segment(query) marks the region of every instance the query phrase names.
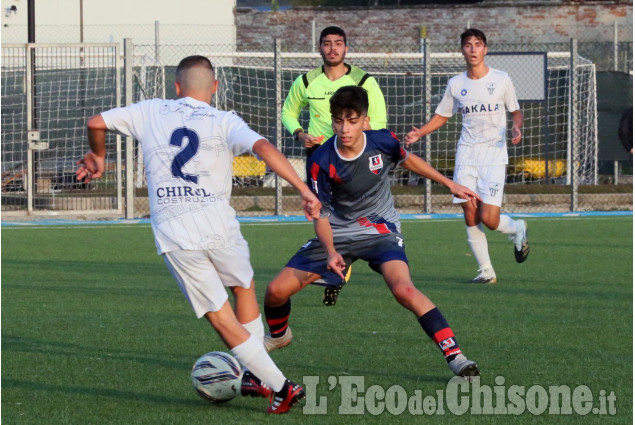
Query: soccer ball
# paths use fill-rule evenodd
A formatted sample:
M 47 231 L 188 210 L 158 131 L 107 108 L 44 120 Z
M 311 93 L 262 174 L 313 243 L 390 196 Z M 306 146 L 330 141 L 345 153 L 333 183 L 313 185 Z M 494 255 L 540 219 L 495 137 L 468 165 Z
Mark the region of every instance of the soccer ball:
M 241 388 L 242 370 L 240 365 L 235 358 L 224 352 L 213 351 L 203 355 L 194 363 L 191 373 L 191 382 L 198 393 L 201 397 L 214 403 L 224 403 L 236 397 L 239 393 Z

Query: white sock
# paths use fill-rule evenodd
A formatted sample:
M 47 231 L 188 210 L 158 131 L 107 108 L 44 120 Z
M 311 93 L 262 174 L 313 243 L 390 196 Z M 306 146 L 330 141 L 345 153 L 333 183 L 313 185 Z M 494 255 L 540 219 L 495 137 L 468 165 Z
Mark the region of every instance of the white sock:
M 242 323 L 243 327 L 248 330 L 251 334 L 257 338 L 262 342 L 264 338 L 264 327 L 261 316 L 260 314 L 256 319 L 248 323 Z
M 468 243 L 479 266 L 479 269 L 492 268 L 489 255 L 487 239 L 481 224 L 477 226 L 466 226 L 467 236 Z
M 275 364 L 266 351 L 262 342 L 253 335 L 251 335 L 246 341 L 231 349 L 232 353 L 239 363 L 249 370 L 263 382 L 276 392 L 280 391 L 284 385 L 286 378 Z
M 501 215 L 499 225 L 496 230 L 503 233 L 509 235 L 515 234 L 517 230 L 516 225 L 517 222 L 513 220 L 507 215 Z

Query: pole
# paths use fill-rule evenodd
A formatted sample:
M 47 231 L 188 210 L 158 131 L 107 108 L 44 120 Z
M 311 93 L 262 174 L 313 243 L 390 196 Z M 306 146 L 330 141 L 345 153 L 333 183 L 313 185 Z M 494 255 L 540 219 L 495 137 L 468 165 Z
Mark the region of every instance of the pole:
M 276 122 L 275 126 L 276 132 L 277 148 L 282 152 L 282 129 L 281 118 L 282 96 L 282 74 L 281 51 L 281 40 L 277 37 L 274 41 L 274 64 L 276 88 L 276 101 L 275 105 L 276 111 Z M 283 211 L 283 199 L 282 180 L 279 175 L 275 174 L 275 215 L 278 216 L 282 215 Z
M 570 117 L 570 128 L 569 132 L 571 136 L 571 152 L 569 168 L 571 177 L 571 211 L 577 211 L 579 207 L 578 187 L 579 183 L 579 126 L 578 101 L 577 71 L 578 66 L 578 45 L 576 39 L 570 39 L 570 77 L 569 81 L 570 85 L 569 89 L 570 97 L 569 111 Z

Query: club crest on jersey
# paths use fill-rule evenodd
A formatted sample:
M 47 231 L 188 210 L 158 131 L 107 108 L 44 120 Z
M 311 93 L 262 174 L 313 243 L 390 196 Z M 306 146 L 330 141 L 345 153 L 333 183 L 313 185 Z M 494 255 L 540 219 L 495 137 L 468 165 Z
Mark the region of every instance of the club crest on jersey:
M 369 158 L 369 167 L 370 171 L 377 175 L 381 170 L 383 167 L 383 161 L 381 155 L 376 155 Z
M 487 89 L 490 95 L 493 95 L 496 87 L 496 84 L 494 83 L 491 83 L 487 84 Z
M 467 95 L 467 91 L 466 89 L 462 89 L 460 93 L 462 95 L 460 96 L 465 96 Z
M 493 183 L 489 185 L 490 196 L 493 197 L 495 197 L 497 193 L 500 189 L 501 185 L 498 183 Z

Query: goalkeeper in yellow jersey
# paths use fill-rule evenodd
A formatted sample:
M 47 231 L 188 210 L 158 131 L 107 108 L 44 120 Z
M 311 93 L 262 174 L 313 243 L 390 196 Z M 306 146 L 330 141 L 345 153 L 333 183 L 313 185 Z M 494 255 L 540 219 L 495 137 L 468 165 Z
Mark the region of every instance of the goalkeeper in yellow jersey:
M 331 116 L 329 108 L 329 100 L 336 90 L 344 86 L 355 85 L 363 87 L 368 93 L 370 107 L 368 113 L 370 120 L 370 129 L 376 130 L 386 128 L 386 106 L 383 94 L 376 80 L 360 68 L 344 63 L 345 57 L 348 50 L 346 34 L 340 27 L 330 26 L 321 31 L 319 42 L 319 49 L 324 62 L 323 66 L 319 67 L 297 77 L 290 89 L 282 110 L 282 122 L 285 127 L 306 149 L 307 159 L 320 145 L 334 134 L 331 125 Z M 303 108 L 309 107 L 310 117 L 308 129 L 303 128 L 298 119 Z
M 376 130 L 385 129 L 387 121 L 385 99 L 376 79 L 359 68 L 343 62 L 348 49 L 345 31 L 336 26 L 330 26 L 322 30 L 319 40 L 319 48 L 323 61 L 323 65 L 297 77 L 290 89 L 282 110 L 282 122 L 285 127 L 306 149 L 307 161 L 321 145 L 333 135 L 329 98 L 341 87 L 354 85 L 364 88 L 368 94 L 369 102 L 368 116 L 369 124 L 364 130 Z M 320 279 L 313 283 L 326 286 L 323 303 L 328 306 L 334 305 L 340 290 L 350 277 L 350 265 L 344 273 L 346 277 L 340 284 L 333 286 Z M 308 106 L 310 114 L 308 129 L 304 129 L 299 122 L 300 112 Z

